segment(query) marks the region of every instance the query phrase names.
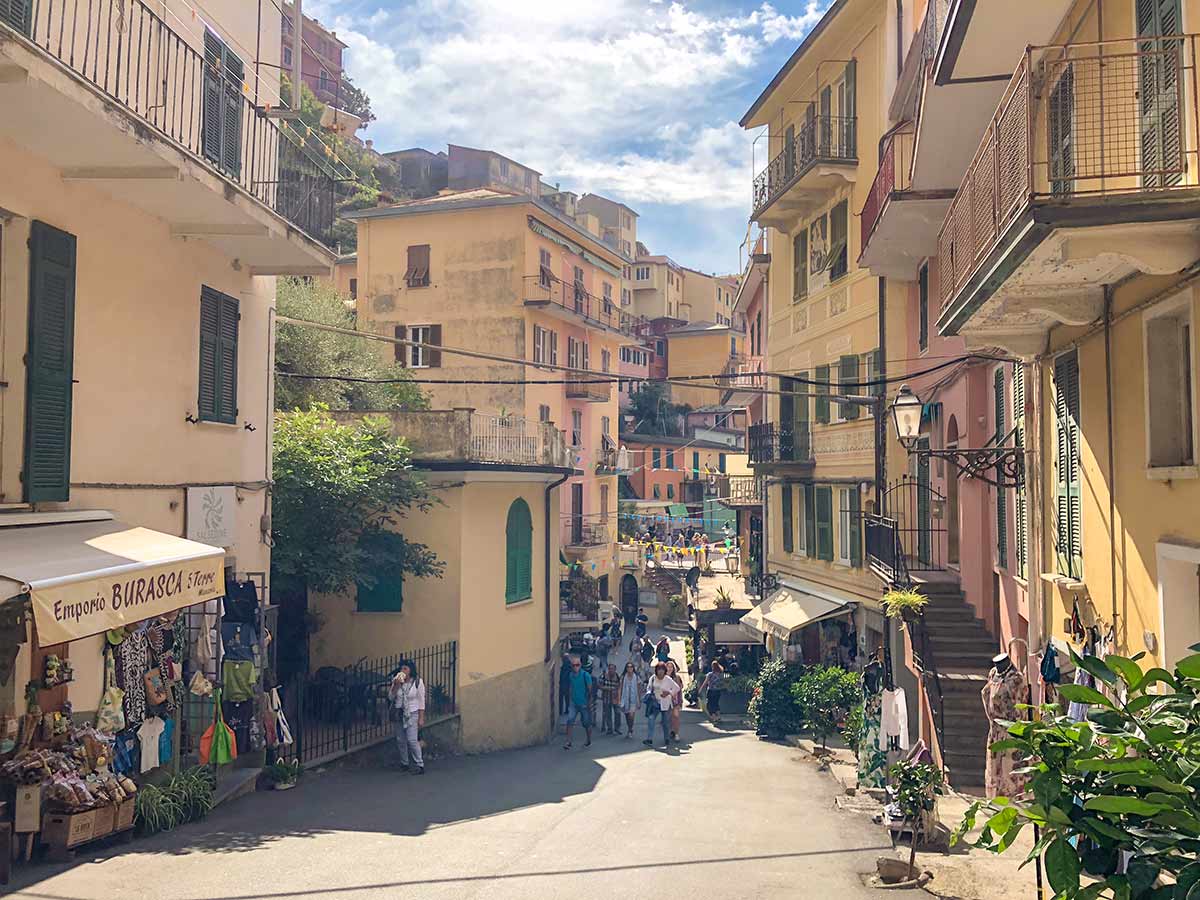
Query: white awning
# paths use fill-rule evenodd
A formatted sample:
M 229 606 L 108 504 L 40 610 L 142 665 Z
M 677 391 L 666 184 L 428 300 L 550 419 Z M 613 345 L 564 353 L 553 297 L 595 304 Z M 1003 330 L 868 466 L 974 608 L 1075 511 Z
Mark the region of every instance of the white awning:
M 716 646 L 738 646 L 761 643 L 761 638 L 750 640 L 748 635 L 737 624 L 723 623 L 717 623 L 714 627 Z
M 787 640 L 793 632 L 803 627 L 837 615 L 848 610 L 849 603 L 838 603 L 810 594 L 781 587 L 743 617 L 739 623 L 744 632 L 760 641 L 768 634 L 782 640 Z
M 40 646 L 47 646 L 89 636 L 221 596 L 224 592 L 224 550 L 160 532 L 119 522 L 107 513 L 86 513 L 79 520 L 50 524 L 23 524 L 19 516 L 0 524 L 0 599 L 30 596 Z

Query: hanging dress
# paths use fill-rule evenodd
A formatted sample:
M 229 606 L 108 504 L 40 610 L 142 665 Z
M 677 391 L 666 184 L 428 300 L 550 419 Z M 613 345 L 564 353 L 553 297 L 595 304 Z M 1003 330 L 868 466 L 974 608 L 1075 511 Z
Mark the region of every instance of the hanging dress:
M 1027 682 L 1021 672 L 1014 666 L 1002 674 L 994 667 L 989 672 L 986 683 L 981 693 L 984 710 L 989 723 L 987 742 L 985 779 L 986 795 L 990 800 L 998 796 L 1015 797 L 1024 792 L 1025 778 L 1014 773 L 1018 763 L 1015 751 L 993 752 L 990 748 L 993 743 L 1009 737 L 1003 721 L 1011 722 L 1025 717 L 1016 708 L 1016 704 L 1026 702 Z
M 862 674 L 863 698 L 863 725 L 858 748 L 858 785 L 865 788 L 881 788 L 886 784 L 887 753 L 881 737 L 882 699 L 882 671 L 877 667 L 869 666 Z

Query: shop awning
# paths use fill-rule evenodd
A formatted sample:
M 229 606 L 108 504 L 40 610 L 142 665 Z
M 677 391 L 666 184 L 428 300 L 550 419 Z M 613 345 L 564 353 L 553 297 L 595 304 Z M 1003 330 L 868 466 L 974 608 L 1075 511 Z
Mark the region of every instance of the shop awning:
M 761 643 L 761 639 L 753 640 L 736 624 L 718 623 L 714 627 L 715 642 L 719 646 L 740 646 Z
M 673 504 L 669 506 L 669 512 L 672 517 L 679 518 L 690 518 L 690 513 L 686 505 L 682 504 Z
M 740 624 L 744 632 L 760 641 L 768 634 L 786 641 L 796 630 L 847 611 L 848 603 L 839 603 L 809 594 L 785 588 L 781 588 L 741 618 Z
M 20 599 L 24 594 L 30 597 L 40 646 L 48 646 L 89 636 L 221 596 L 224 592 L 223 549 L 114 520 L 109 513 L 87 513 L 85 520 L 22 525 L 19 517 L 11 524 L 0 524 L 0 599 Z

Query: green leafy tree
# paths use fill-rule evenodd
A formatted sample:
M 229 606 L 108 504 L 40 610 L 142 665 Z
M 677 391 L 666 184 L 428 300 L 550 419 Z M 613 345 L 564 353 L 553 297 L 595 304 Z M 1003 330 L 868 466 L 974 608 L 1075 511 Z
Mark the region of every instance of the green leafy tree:
M 851 710 L 857 706 L 861 706 L 862 694 L 858 676 L 836 667 L 818 666 L 806 671 L 790 689 L 803 727 L 819 738 L 824 749 L 828 738 L 846 719 Z
M 427 512 L 435 502 L 427 486 L 410 468 L 411 452 L 404 439 L 392 436 L 387 419 L 369 416 L 352 424 L 340 424 L 325 409 L 275 413 L 272 503 L 272 579 L 285 596 L 280 625 L 282 647 L 292 651 L 291 672 L 307 664 L 306 599 L 310 590 L 328 593 L 342 592 L 357 584 L 374 588 L 376 572 L 385 571 L 403 576 L 440 577 L 445 566 L 427 545 L 406 540 L 398 528 L 410 511 Z
M 1195 792 L 1200 785 L 1200 654 L 1182 659 L 1171 673 L 1157 666 L 1143 672 L 1137 656 L 1078 657 L 1071 653 L 1076 664 L 1091 673 L 1106 692 L 1082 685 L 1064 684 L 1058 689 L 1066 700 L 1090 705 L 1086 719 L 1077 722 L 1048 704 L 1036 720 L 1009 723 L 1008 738 L 991 745 L 995 752 L 1015 751 L 1027 764 L 1028 785 L 1022 796 L 977 801 L 967 811 L 954 837 L 958 841 L 983 818 L 982 830 L 972 844 L 1000 854 L 1010 848 L 1021 830 L 1033 823 L 1043 831 L 1025 863 L 1044 853 L 1047 878 L 1056 898 L 1067 900 L 1194 900 L 1200 896 L 1200 803 Z
M 275 409 L 287 411 L 322 405 L 333 410 L 377 411 L 426 408 L 427 401 L 420 388 L 409 381 L 408 370 L 384 359 L 378 343 L 362 338 L 279 322 L 276 335 L 276 372 L 275 387 Z M 278 280 L 277 309 L 279 315 L 351 329 L 355 328 L 355 317 L 333 286 L 327 283 L 288 278 Z M 336 379 L 398 380 L 392 384 L 376 384 Z M 323 376 L 319 379 L 291 377 L 286 373 Z
M 786 663 L 780 659 L 770 659 L 760 670 L 748 708 L 749 720 L 759 734 L 776 737 L 798 732 L 802 724 L 800 713 L 791 692 L 792 685 L 796 683 L 804 671 L 802 666 Z
M 689 408 L 685 405 L 677 404 L 671 401 L 670 386 L 660 382 L 644 382 L 631 396 L 629 412 L 635 421 L 634 434 L 673 435 L 682 434 L 681 417 Z
M 340 82 L 339 93 L 341 108 L 362 120 L 365 129 L 376 117 L 372 110 L 370 96 L 353 82 L 349 75 L 343 71 Z
M 924 836 L 924 823 L 934 809 L 936 796 L 943 794 L 941 770 L 930 763 L 903 760 L 891 765 L 889 773 L 895 801 L 905 819 L 912 824 L 912 840 L 908 866 L 910 879 L 915 877 L 915 857 L 919 836 Z

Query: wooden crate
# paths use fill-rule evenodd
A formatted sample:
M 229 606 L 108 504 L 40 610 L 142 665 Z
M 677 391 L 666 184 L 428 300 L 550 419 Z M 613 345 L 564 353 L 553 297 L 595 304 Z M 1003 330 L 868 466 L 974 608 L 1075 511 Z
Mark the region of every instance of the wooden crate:
M 96 810 L 77 813 L 51 813 L 43 817 L 42 842 L 56 848 L 72 848 L 93 839 L 96 819 Z
M 117 807 L 114 803 L 93 810 L 95 816 L 91 838 L 96 839 L 112 833 L 115 825 Z
M 130 829 L 134 826 L 136 799 L 131 797 L 117 804 L 116 811 L 116 817 L 114 825 L 114 831 L 124 831 Z

